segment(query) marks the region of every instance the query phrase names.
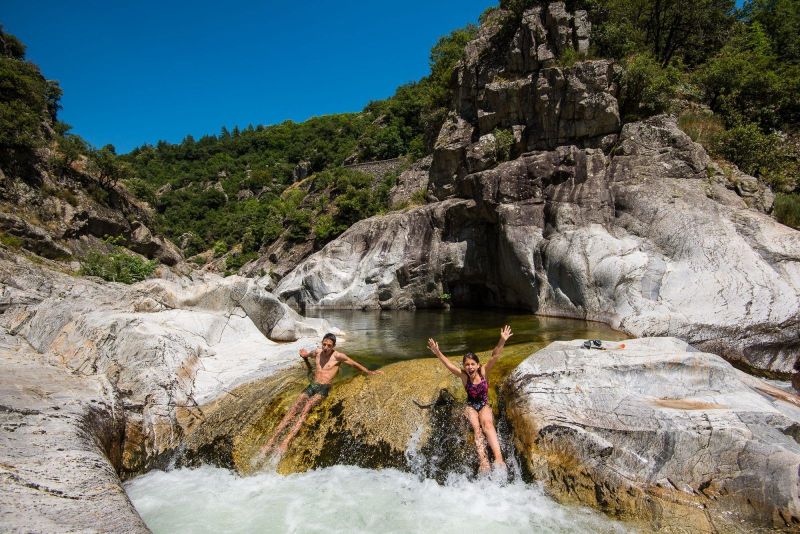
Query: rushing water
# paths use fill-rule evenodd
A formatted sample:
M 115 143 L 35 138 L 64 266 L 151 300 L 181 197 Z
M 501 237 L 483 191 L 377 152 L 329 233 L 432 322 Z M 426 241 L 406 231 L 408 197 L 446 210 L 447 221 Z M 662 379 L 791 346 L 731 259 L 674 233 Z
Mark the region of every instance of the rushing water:
M 372 470 L 349 466 L 336 466 L 331 468 L 285 476 L 269 473 L 242 478 L 226 470 L 209 467 L 176 470 L 171 472 L 153 471 L 126 484 L 127 491 L 137 509 L 154 533 L 251 533 L 255 532 L 320 533 L 446 533 L 615 532 L 623 532 L 625 528 L 590 510 L 559 505 L 545 495 L 538 485 L 519 482 L 504 485 L 490 479 L 470 480 L 462 476 L 453 476 L 445 485 L 392 469 Z
M 540 486 L 523 482 L 517 470 L 511 483 L 494 478 L 475 478 L 452 472 L 443 483 L 415 474 L 390 469 L 374 470 L 339 465 L 330 468 L 284 476 L 269 471 L 245 478 L 227 470 L 210 467 L 151 472 L 126 483 L 127 493 L 149 527 L 156 533 L 199 532 L 371 532 L 623 532 L 623 526 L 587 509 L 562 506 L 545 495 Z M 505 375 L 528 355 L 555 340 L 586 338 L 621 340 L 622 336 L 602 324 L 493 311 L 454 310 L 446 311 L 388 312 L 321 311 L 311 312 L 345 331 L 337 347 L 372 369 L 409 358 L 432 357 L 426 347 L 427 338 L 434 337 L 447 355 L 492 350 L 503 324 L 510 324 L 514 332 L 494 377 Z M 345 368 L 338 380 L 346 379 L 350 373 Z

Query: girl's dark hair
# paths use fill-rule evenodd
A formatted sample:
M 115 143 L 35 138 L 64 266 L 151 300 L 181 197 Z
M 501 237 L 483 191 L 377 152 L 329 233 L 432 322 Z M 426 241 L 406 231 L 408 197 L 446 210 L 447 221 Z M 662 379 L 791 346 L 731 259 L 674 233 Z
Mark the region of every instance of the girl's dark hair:
M 476 363 L 480 364 L 479 359 L 479 358 L 475 353 L 471 352 L 467 352 L 463 357 L 462 360 L 462 364 L 466 362 L 467 359 L 471 359 L 475 361 Z

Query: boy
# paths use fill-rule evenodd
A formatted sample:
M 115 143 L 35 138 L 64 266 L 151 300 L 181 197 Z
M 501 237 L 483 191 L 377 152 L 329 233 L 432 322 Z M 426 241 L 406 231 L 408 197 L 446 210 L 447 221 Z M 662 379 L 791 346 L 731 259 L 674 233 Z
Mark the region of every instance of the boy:
M 267 454 L 273 447 L 275 442 L 283 431 L 299 412 L 299 417 L 276 450 L 281 455 L 286 451 L 290 443 L 299 430 L 312 408 L 328 396 L 332 381 L 338 372 L 341 364 L 347 364 L 368 375 L 383 374 L 382 371 L 372 371 L 350 358 L 345 354 L 334 350 L 336 343 L 336 336 L 331 333 L 325 333 L 322 342 L 322 347 L 310 352 L 304 349 L 300 349 L 299 354 L 310 368 L 313 364 L 314 376 L 313 381 L 300 395 L 278 426 L 270 439 L 261 450 L 262 455 Z

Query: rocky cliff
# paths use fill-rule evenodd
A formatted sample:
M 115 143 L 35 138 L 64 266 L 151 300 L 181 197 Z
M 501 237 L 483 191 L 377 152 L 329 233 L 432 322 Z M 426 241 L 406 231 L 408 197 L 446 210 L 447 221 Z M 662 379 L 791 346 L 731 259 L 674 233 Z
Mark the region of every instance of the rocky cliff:
M 616 65 L 598 60 L 559 65 L 567 49 L 580 56 L 589 32 L 584 12 L 567 13 L 562 2 L 527 10 L 520 19 L 499 10 L 481 28 L 455 72 L 456 101 L 451 116 L 441 130 L 429 168 L 417 166 L 400 179 L 404 198 L 410 198 L 409 183 L 424 187 L 429 204 L 360 222 L 282 279 L 275 292 L 296 306 L 408 308 L 444 305 L 517 307 L 543 314 L 598 320 L 637 336 L 676 336 L 753 369 L 787 378 L 797 371 L 800 343 L 800 233 L 779 224 L 763 212 L 772 204 L 772 194 L 748 176 L 724 171 L 667 116 L 621 125 L 617 104 Z
M 181 252 L 173 243 L 151 231 L 155 224 L 153 214 L 147 204 L 138 200 L 119 184 L 102 181 L 86 170 L 86 160 L 78 160 L 66 169 L 57 172 L 47 160 L 55 156 L 54 148 L 43 148 L 29 167 L 19 170 L 14 174 L 0 170 L 0 232 L 4 244 L 23 249 L 45 258 L 67 262 L 80 259 L 91 251 L 109 248 L 102 240 L 107 237 L 116 238 L 131 251 L 173 267 L 183 260 Z

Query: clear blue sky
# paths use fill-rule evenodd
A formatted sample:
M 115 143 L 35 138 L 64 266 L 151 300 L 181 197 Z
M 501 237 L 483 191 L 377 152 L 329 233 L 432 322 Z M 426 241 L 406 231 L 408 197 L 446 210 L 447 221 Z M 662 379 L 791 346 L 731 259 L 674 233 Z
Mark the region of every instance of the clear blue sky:
M 407 0 L 403 2 L 330 0 L 218 1 L 175 1 L 3 0 L 0 21 L 6 32 L 16 35 L 27 45 L 27 58 L 39 65 L 45 77 L 59 81 L 64 91 L 60 119 L 72 125 L 73 131 L 97 146 L 113 143 L 120 154 L 145 143 L 178 142 L 189 133 L 197 138 L 225 127 L 278 123 L 288 119 L 299 121 L 318 115 L 361 110 L 369 101 L 389 97 L 397 86 L 428 74 L 428 53 L 439 37 L 476 20 L 483 9 L 499 3 L 495 0 Z

